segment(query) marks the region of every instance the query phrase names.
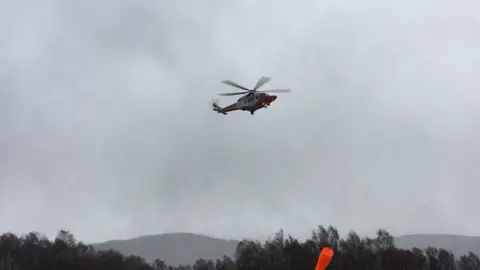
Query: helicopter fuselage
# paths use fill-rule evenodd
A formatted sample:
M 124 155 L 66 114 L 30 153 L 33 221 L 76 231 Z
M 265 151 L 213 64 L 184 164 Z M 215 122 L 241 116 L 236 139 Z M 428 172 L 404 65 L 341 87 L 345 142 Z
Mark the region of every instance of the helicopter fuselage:
M 236 103 L 231 104 L 223 108 L 217 112 L 225 113 L 236 110 L 249 111 L 253 115 L 254 112 L 262 108 L 267 108 L 273 102 L 277 99 L 277 95 L 269 95 L 265 93 L 250 93 L 238 99 Z

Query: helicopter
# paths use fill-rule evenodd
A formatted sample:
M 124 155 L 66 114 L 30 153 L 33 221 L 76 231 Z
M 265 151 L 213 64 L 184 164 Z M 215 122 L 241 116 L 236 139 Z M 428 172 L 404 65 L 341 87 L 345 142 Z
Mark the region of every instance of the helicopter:
M 220 107 L 217 102 L 213 102 L 213 110 L 217 112 L 225 115 L 229 112 L 237 110 L 249 111 L 252 116 L 258 109 L 270 107 L 268 106 L 277 99 L 277 95 L 270 95 L 266 93 L 277 92 L 277 93 L 284 92 L 289 92 L 291 89 L 272 89 L 270 90 L 256 91 L 265 84 L 269 82 L 272 79 L 269 77 L 263 76 L 259 78 L 259 79 L 253 89 L 249 89 L 234 82 L 227 80 L 222 81 L 224 84 L 244 90 L 245 91 L 240 92 L 228 93 L 220 93 L 219 96 L 225 96 L 244 95 L 237 100 L 237 102 L 224 107 Z

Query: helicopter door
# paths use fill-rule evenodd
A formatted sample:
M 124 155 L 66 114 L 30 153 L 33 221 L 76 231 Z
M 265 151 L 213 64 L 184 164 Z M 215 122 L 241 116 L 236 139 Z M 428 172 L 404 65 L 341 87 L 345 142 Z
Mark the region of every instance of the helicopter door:
M 253 102 L 254 100 L 254 96 L 252 95 L 250 95 L 246 97 L 246 102 L 249 103 Z

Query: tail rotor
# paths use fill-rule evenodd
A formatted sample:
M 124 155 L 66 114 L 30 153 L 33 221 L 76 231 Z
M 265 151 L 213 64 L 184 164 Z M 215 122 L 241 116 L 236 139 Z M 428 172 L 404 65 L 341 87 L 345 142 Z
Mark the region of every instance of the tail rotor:
M 228 113 L 224 112 L 222 107 L 220 107 L 217 103 L 218 101 L 217 100 L 213 100 L 212 103 L 212 107 L 213 111 L 216 111 L 217 113 L 221 113 L 225 115 Z

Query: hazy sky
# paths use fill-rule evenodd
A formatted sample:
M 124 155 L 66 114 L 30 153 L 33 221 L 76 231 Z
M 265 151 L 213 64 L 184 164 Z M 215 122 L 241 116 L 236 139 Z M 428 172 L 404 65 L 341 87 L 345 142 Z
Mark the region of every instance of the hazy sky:
M 334 224 L 344 233 L 351 229 L 369 235 L 381 226 L 393 233 L 456 233 L 480 235 L 480 219 L 477 213 L 480 167 L 475 166 L 480 162 L 480 75 L 480 2 L 472 0 L 365 0 L 250 0 L 158 1 L 148 0 L 46 0 L 38 1 L 4 0 L 0 7 L 0 231 L 26 232 L 37 231 L 53 236 L 60 228 L 71 230 L 80 240 L 93 241 L 175 231 L 187 231 L 232 238 L 264 236 L 281 228 L 296 235 L 307 234 L 319 224 Z M 265 87 L 292 88 L 291 94 L 281 94 L 270 109 L 258 111 L 253 117 L 247 112 L 235 112 L 225 116 L 211 112 L 210 103 L 219 92 L 236 90 L 219 82 L 226 78 L 251 87 L 262 74 L 274 78 Z M 235 97 L 220 98 L 221 106 L 233 102 Z

